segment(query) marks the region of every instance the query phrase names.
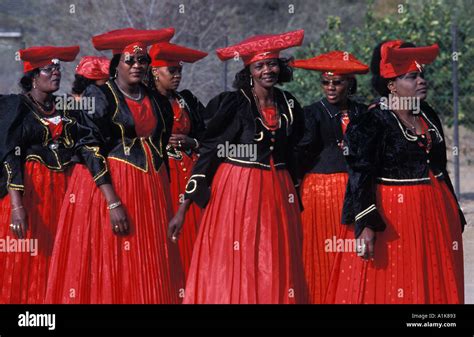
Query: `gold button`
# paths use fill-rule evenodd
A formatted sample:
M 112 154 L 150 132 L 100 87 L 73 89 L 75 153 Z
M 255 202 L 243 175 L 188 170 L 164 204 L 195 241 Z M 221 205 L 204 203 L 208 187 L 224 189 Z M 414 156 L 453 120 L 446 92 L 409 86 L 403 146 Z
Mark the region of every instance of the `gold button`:
M 188 170 L 185 168 L 183 168 L 183 172 L 186 172 Z
M 274 131 L 272 131 L 271 134 L 274 135 L 277 133 Z
M 427 163 L 430 163 L 430 160 L 428 158 Z
M 183 166 L 184 166 L 184 162 L 180 162 L 180 165 Z
M 272 152 L 274 148 L 275 147 L 271 146 L 269 148 Z
M 275 139 L 273 138 L 269 139 L 272 141 L 270 142 L 275 142 Z

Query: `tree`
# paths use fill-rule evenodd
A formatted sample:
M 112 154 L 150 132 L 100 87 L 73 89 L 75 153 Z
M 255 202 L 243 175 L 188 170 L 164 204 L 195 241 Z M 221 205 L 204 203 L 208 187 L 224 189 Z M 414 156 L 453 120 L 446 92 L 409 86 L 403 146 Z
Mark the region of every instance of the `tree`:
M 458 56 L 460 99 L 460 121 L 474 128 L 474 114 L 471 110 L 473 99 L 472 93 L 474 88 L 472 77 L 474 73 L 474 21 L 470 1 L 423 0 L 416 2 L 405 1 L 402 5 L 394 3 L 392 10 L 387 12 L 386 6 L 383 12 L 377 11 L 375 2 L 370 1 L 364 21 L 361 26 L 346 32 L 342 31 L 341 27 L 344 23 L 337 17 L 330 16 L 327 20 L 327 28 L 317 44 L 312 43 L 305 48 L 301 48 L 296 54 L 296 58 L 306 58 L 337 49 L 352 53 L 363 62 L 370 64 L 372 52 L 377 43 L 387 40 L 397 39 L 412 42 L 416 45 L 430 45 L 437 42 L 440 47 L 440 54 L 434 63 L 426 68 L 426 75 L 430 89 L 428 100 L 449 125 L 452 120 L 452 85 L 451 78 L 453 57 Z M 322 96 L 319 83 L 320 73 L 296 69 L 294 75 L 294 81 L 284 86 L 300 99 L 303 104 L 310 104 Z M 377 96 L 372 90 L 370 84 L 370 75 L 362 75 L 357 77 L 359 83 L 357 96 L 368 102 Z M 453 55 L 452 48 L 451 27 L 456 21 L 458 26 L 458 55 Z

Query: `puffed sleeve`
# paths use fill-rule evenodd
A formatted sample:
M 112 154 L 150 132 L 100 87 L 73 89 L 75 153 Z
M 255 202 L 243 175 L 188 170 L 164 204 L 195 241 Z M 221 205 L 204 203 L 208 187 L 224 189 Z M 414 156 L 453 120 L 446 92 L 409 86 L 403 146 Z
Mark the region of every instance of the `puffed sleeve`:
M 0 98 L 0 161 L 2 165 L 0 180 L 0 197 L 6 196 L 9 189 L 23 191 L 24 189 L 23 179 L 24 145 L 25 138 L 23 134 L 23 120 L 27 111 L 26 109 L 21 109 L 22 99 L 20 95 L 5 95 Z
M 430 119 L 434 120 L 443 139 L 443 143 L 442 144 L 444 151 L 442 151 L 441 168 L 446 184 L 453 196 L 456 201 L 461 222 L 462 229 L 464 232 L 464 228 L 467 223 L 466 219 L 457 199 L 457 197 L 449 175 L 447 171 L 447 163 L 446 144 L 444 140 L 445 138 L 443 129 L 441 121 L 439 117 L 435 111 L 425 102 L 423 102 L 421 107 L 424 112 L 425 110 L 427 114 L 429 114 Z
M 91 174 L 97 186 L 111 183 L 111 180 L 106 158 L 107 154 L 107 143 L 109 127 L 106 127 L 107 123 L 108 103 L 104 93 L 96 85 L 91 85 L 86 88 L 83 97 L 88 97 L 93 99 L 94 105 L 93 111 L 81 111 L 76 115 L 77 123 L 77 139 L 75 149 L 78 156 L 87 167 Z
M 297 147 L 301 140 L 304 136 L 305 128 L 305 123 L 304 112 L 301 106 L 295 97 L 290 93 L 286 91 L 283 91 L 284 99 L 288 102 L 284 103 L 287 104 L 291 110 L 293 121 L 291 129 L 291 133 L 288 140 L 289 148 L 287 152 L 287 159 L 286 161 L 288 170 L 296 187 L 299 185 L 299 173 L 301 170 L 298 156 Z
M 322 149 L 321 145 L 319 129 L 319 115 L 314 104 L 304 108 L 304 122 L 305 126 L 303 135 L 299 143 L 297 144 L 296 149 L 297 160 L 299 164 L 298 177 L 301 180 L 307 172 L 311 169 L 311 164 L 314 158 L 318 156 Z
M 204 208 L 208 203 L 210 196 L 210 188 L 214 176 L 218 166 L 223 159 L 217 156 L 218 144 L 224 144 L 226 141 L 231 142 L 239 132 L 240 128 L 240 121 L 238 115 L 243 100 L 239 100 L 237 92 L 224 92 L 211 100 L 206 107 L 206 114 L 213 116 L 208 122 L 207 128 L 200 142 L 199 157 L 193 169 L 192 174 L 186 186 L 185 199 L 192 199 L 199 207 Z
M 203 136 L 205 129 L 204 119 L 203 116 L 205 116 L 205 108 L 198 98 L 192 94 L 189 90 L 183 90 L 180 94 L 182 95 L 189 107 L 191 116 L 190 115 L 192 125 L 191 130 L 188 137 L 195 138 L 199 141 Z
M 381 148 L 384 128 L 377 114 L 377 109 L 373 109 L 372 112 L 368 112 L 347 130 L 346 135 L 346 140 L 348 148 L 348 154 L 346 158 L 349 168 L 349 174 L 348 189 L 351 193 L 346 193 L 346 197 L 352 200 L 344 200 L 351 205 L 354 214 L 355 232 L 356 238 L 360 235 L 363 229 L 367 227 L 375 231 L 383 231 L 386 226 L 382 219 L 376 206 L 376 186 L 375 181 L 377 168 L 379 165 L 379 152 Z
M 75 154 L 79 157 L 81 162 L 84 163 L 90 172 L 96 185 L 99 186 L 103 184 L 110 184 L 111 180 L 106 158 L 106 154 L 104 152 L 104 146 L 102 142 L 101 137 L 97 129 L 87 126 L 84 121 L 84 112 L 78 112 L 74 115 L 77 121 L 76 128 L 76 135 Z

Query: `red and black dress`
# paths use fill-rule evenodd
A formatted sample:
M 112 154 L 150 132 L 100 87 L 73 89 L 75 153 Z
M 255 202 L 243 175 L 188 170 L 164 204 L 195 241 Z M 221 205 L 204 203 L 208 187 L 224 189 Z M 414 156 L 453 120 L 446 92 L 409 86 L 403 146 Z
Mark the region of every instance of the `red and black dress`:
M 74 203 L 65 198 L 59 219 L 58 232 L 52 259 L 46 302 L 51 303 L 178 303 L 182 295 L 184 283 L 178 248 L 166 239 L 167 225 L 172 214 L 170 200 L 166 147 L 172 126 L 171 107 L 165 98 L 142 87 L 146 94 L 144 99 L 139 102 L 124 98 L 112 80 L 101 87 L 89 86 L 84 95 L 95 99 L 95 113 L 88 115 L 90 125 L 100 131 L 106 153 L 113 186 L 126 211 L 130 226 L 130 233 L 126 235 L 115 235 L 112 230 L 106 200 L 85 170 L 79 166 L 73 171 L 66 195 L 75 195 Z
M 276 110 L 264 111 L 260 113 L 250 90 L 223 93 L 211 100 L 206 108 L 208 115 L 212 117 L 207 121 L 205 134 L 201 142 L 200 154 L 186 188 L 186 197 L 205 207 L 194 249 L 186 286 L 184 303 L 304 303 L 306 299 L 304 275 L 302 268 L 300 206 L 294 184 L 296 178 L 294 148 L 304 131 L 303 111 L 293 96 L 287 92 L 275 89 Z
M 302 168 L 303 179 L 300 187 L 300 191 L 304 210 L 302 214 L 303 236 L 303 257 L 305 273 L 311 303 L 316 304 L 322 303 L 326 292 L 335 255 L 333 244 L 338 238 L 338 234 L 341 230 L 341 217 L 345 192 L 348 180 L 347 165 L 344 157 L 343 136 L 350 121 L 356 119 L 366 110 L 366 106 L 352 101 L 348 101 L 348 112 L 342 113 L 337 106 L 330 104 L 325 98 L 305 108 L 305 134 L 298 147 L 299 158 Z
M 202 119 L 203 112 L 205 108 L 195 96 L 189 90 L 184 90 L 180 92 L 176 92 L 176 96 L 172 103 L 174 118 L 172 134 L 179 134 L 186 135 L 199 141 L 204 130 L 204 123 Z M 194 164 L 197 160 L 197 150 L 183 150 L 174 148 L 168 145 L 167 149 L 169 161 L 171 186 L 171 195 L 173 214 L 177 212 L 179 206 L 184 200 L 184 196 L 186 184 L 191 174 Z M 200 208 L 196 205 L 191 205 L 186 215 L 182 232 L 178 241 L 181 259 L 184 271 L 186 276 L 191 261 L 192 253 L 197 234 L 202 213 Z
M 28 97 L 23 95 L 2 96 L 0 103 L 1 114 L 0 119 L 1 130 L 0 135 L 0 154 L 2 166 L 0 193 L 0 239 L 8 245 L 7 251 L 0 252 L 0 303 L 42 304 L 46 293 L 47 279 L 60 210 L 65 194 L 69 175 L 74 162 L 82 161 L 86 163 L 90 172 L 85 169 L 88 175 L 103 176 L 107 180 L 107 169 L 105 158 L 95 151 L 97 145 L 92 130 L 77 122 L 81 115 L 74 111 L 60 111 L 50 116 L 42 115 L 40 111 Z M 21 240 L 12 234 L 10 227 L 11 208 L 8 188 L 23 192 L 23 206 L 27 215 L 28 227 L 26 238 Z
M 401 121 L 394 112 L 384 108 L 380 104 L 372 110 L 346 133 L 349 150 L 348 161 L 350 169 L 349 184 L 351 192 L 350 200 L 355 226 L 346 226 L 343 238 L 349 241 L 359 237 L 365 227 L 373 229 L 376 233 L 374 260 L 365 261 L 354 252 L 337 253 L 326 299 L 326 303 L 376 303 L 391 304 L 422 303 L 431 304 L 464 303 L 464 293 L 462 229 L 466 222 L 457 202 L 446 168 L 446 147 L 441 123 L 436 114 L 426 103 L 422 103 L 420 118 L 425 127 L 423 134 L 418 135 L 405 128 Z M 347 216 L 352 216 L 348 210 Z

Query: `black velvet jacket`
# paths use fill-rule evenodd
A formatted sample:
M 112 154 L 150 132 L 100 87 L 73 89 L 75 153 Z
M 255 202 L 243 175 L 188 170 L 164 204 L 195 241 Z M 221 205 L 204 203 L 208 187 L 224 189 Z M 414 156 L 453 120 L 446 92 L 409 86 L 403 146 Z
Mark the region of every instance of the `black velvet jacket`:
M 346 140 L 350 153 L 346 156 L 349 167 L 349 176 L 348 191 L 344 200 L 343 223 L 355 223 L 356 231 L 356 236 L 359 236 L 364 228 L 368 227 L 376 231 L 381 231 L 385 230 L 385 225 L 377 209 L 375 200 L 376 196 L 375 189 L 375 184 L 400 185 L 425 184 L 430 182 L 429 173 L 430 169 L 437 179 L 444 180 L 454 196 L 456 198 L 446 167 L 447 160 L 445 140 L 441 123 L 436 113 L 427 103 L 421 103 L 421 116 L 428 125 L 432 141 L 432 147 L 428 154 L 418 143 L 423 139 L 408 132 L 394 112 L 384 109 L 379 103 L 367 112 L 357 123 L 351 124 L 346 133 Z M 459 207 L 461 220 L 463 228 L 466 223 L 463 213 Z
M 97 136 L 93 130 L 84 125 L 81 112 L 75 111 L 59 111 L 62 117 L 63 129 L 61 136 L 53 141 L 47 123 L 36 109 L 31 101 L 25 95 L 9 95 L 0 98 L 0 158 L 2 165 L 2 173 L 0 177 L 0 198 L 8 194 L 8 189 L 24 190 L 23 179 L 23 166 L 26 161 L 36 161 L 40 162 L 50 169 L 56 171 L 63 171 L 74 163 L 79 162 L 85 163 L 89 169 L 97 185 L 110 182 L 106 161 L 98 145 Z
M 341 114 L 337 106 L 330 104 L 326 98 L 325 98 L 304 108 L 305 118 L 305 133 L 299 144 L 297 149 L 298 155 L 298 160 L 301 166 L 300 178 L 307 173 L 318 173 L 327 174 L 341 172 L 347 172 L 347 165 L 343 151 L 343 136 L 341 124 Z M 349 100 L 348 105 L 349 110 L 348 112 L 350 121 L 355 122 L 360 115 L 367 111 L 366 105 Z
M 191 199 L 201 207 L 205 207 L 210 197 L 210 187 L 215 173 L 219 164 L 225 162 L 240 166 L 255 167 L 265 170 L 270 170 L 270 156 L 273 156 L 274 166 L 278 169 L 288 169 L 295 183 L 297 176 L 296 158 L 294 148 L 304 133 L 304 118 L 303 111 L 296 99 L 288 92 L 276 88 L 275 98 L 280 118 L 279 128 L 274 131 L 269 130 L 263 123 L 255 101 L 250 90 L 243 90 L 222 93 L 210 101 L 206 108 L 206 116 L 213 116 L 207 121 L 206 130 L 202 139 L 199 152 L 200 156 L 194 167 L 192 174 L 187 184 L 185 198 Z M 249 151 L 236 151 L 232 153 L 232 148 L 237 149 L 239 145 L 249 145 L 257 151 L 254 159 Z
M 205 113 L 205 108 L 198 98 L 192 94 L 190 90 L 184 90 L 180 92 L 176 92 L 177 99 L 184 107 L 189 114 L 190 122 L 190 131 L 188 135 L 189 137 L 197 139 L 199 143 L 204 133 L 205 127 L 203 117 Z M 193 152 L 198 150 L 187 150 L 185 151 L 177 149 L 168 145 L 167 150 L 169 158 L 172 158 L 177 160 L 181 160 L 183 154 L 190 156 Z
M 167 98 L 144 86 L 142 88 L 150 99 L 157 123 L 152 135 L 148 137 L 138 137 L 135 130 L 135 125 L 132 114 L 122 94 L 113 81 L 109 81 L 105 84 L 98 87 L 94 85 L 89 86 L 83 94 L 87 97 L 93 97 L 95 101 L 95 109 L 93 113 L 84 113 L 88 126 L 95 129 L 101 136 L 102 147 L 108 158 L 121 161 L 131 165 L 145 172 L 149 170 L 144 145 L 145 141 L 151 150 L 154 169 L 158 171 L 163 163 L 168 167 L 166 147 L 171 133 L 173 118 L 172 108 Z

